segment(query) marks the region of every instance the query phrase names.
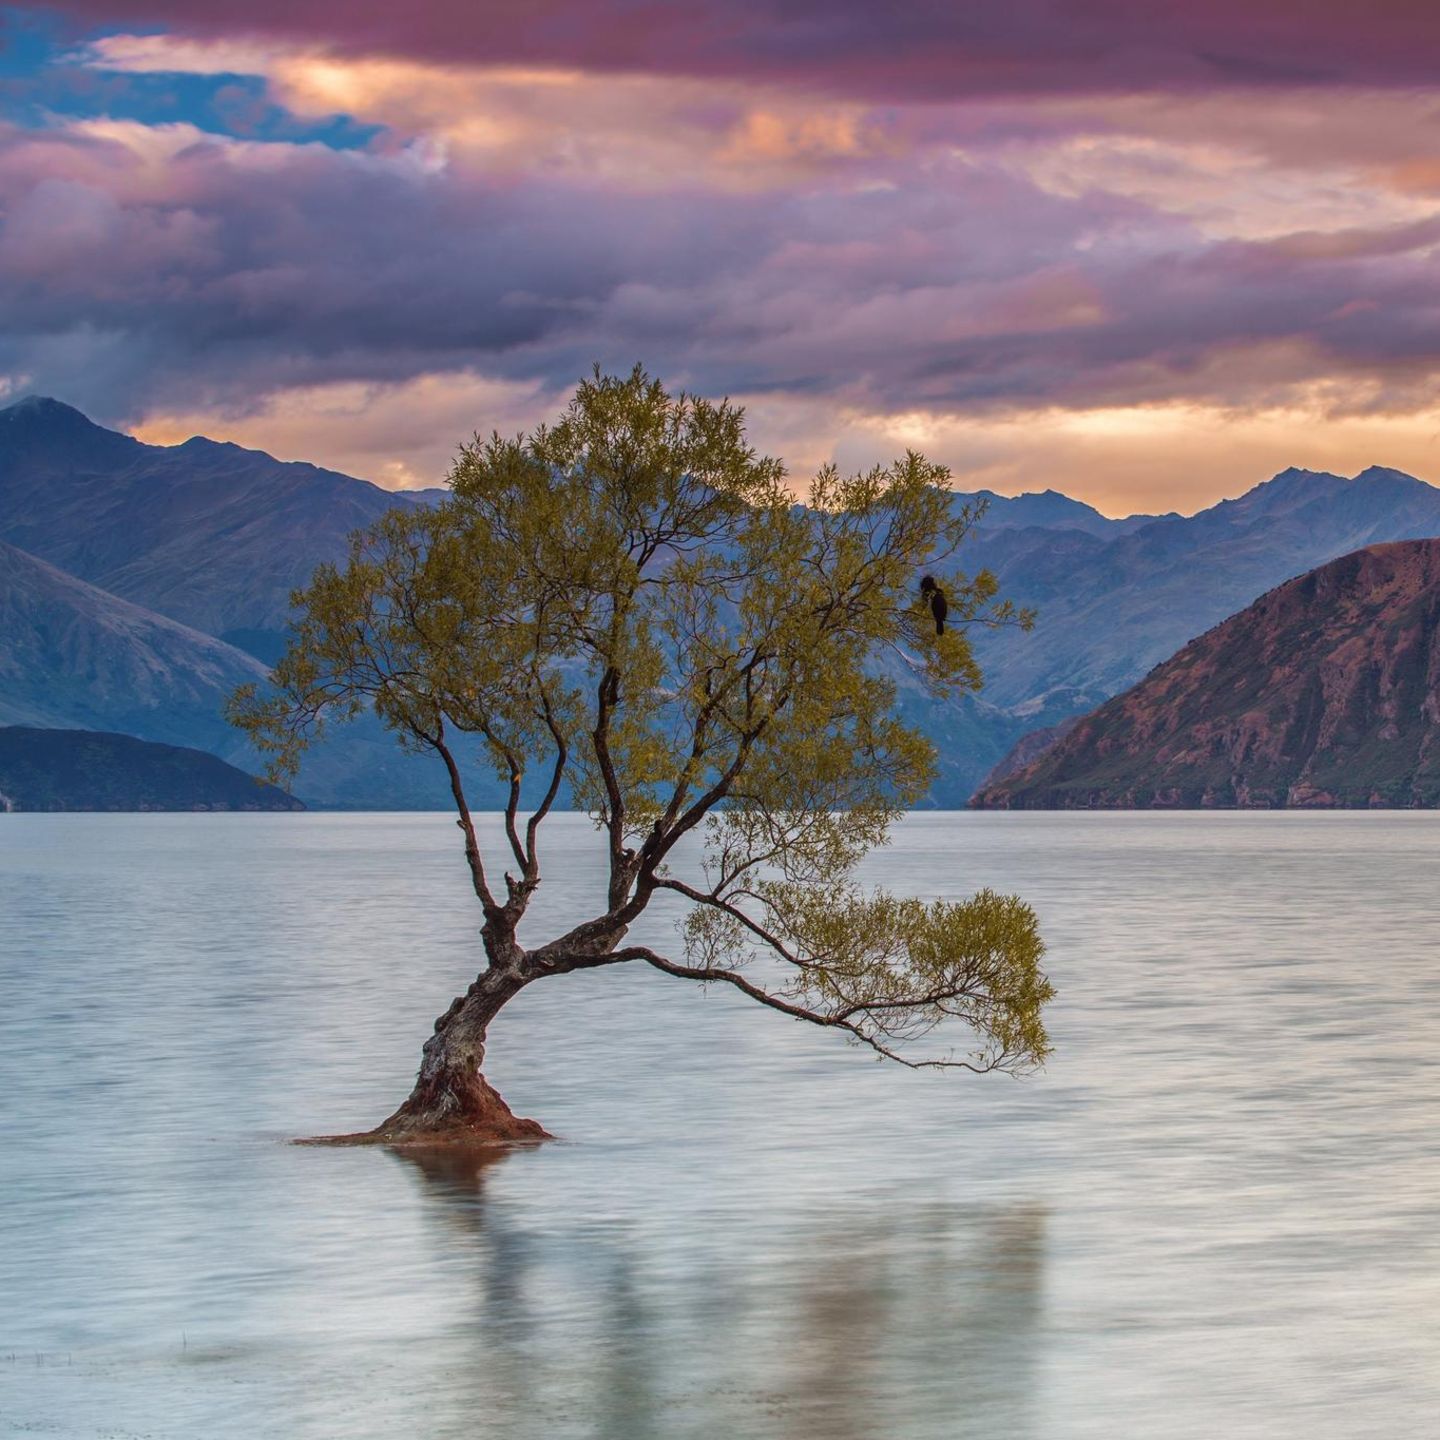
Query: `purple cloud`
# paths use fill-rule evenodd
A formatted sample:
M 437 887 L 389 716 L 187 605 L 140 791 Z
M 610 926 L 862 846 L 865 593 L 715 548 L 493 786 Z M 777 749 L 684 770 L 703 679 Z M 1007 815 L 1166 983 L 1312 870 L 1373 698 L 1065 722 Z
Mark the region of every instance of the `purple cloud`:
M 984 423 L 992 451 L 1012 419 L 1176 404 L 1238 419 L 1262 410 L 1413 415 L 1429 408 L 1440 351 L 1431 253 L 1440 237 L 1440 110 L 1402 82 L 1431 21 L 1417 10 L 1382 6 L 1352 46 L 1335 7 L 1249 7 L 1228 17 L 1150 6 L 909 7 L 899 19 L 867 6 L 524 6 L 478 30 L 441 5 L 347 7 L 341 32 L 332 6 L 117 5 L 80 0 L 65 8 L 78 25 L 172 22 L 174 34 L 93 44 L 79 74 L 242 75 L 235 135 L 110 120 L 0 130 L 0 387 L 54 391 L 112 422 L 272 416 L 295 438 L 318 386 L 388 386 L 389 405 L 427 394 L 450 434 L 476 376 L 511 407 L 549 403 L 595 361 L 616 368 L 641 360 L 674 384 L 750 397 L 788 438 L 848 425 L 858 454 L 891 417 L 889 436 Z M 244 107 L 259 95 L 304 127 L 343 112 L 375 137 L 351 149 L 245 134 Z M 379 455 L 395 474 L 433 475 L 435 446 Z M 579 70 L 503 71 L 506 62 Z
M 1430 250 L 1437 223 L 1252 241 L 1216 240 L 1133 201 L 1093 192 L 1061 197 L 996 166 L 928 163 L 923 174 L 892 164 L 892 188 L 624 193 L 535 176 L 496 182 L 479 173 L 434 173 L 406 156 L 174 137 L 158 159 L 150 132 L 11 131 L 0 134 L 0 303 L 7 317 L 0 366 L 83 402 L 108 419 L 334 380 L 401 380 L 420 373 L 461 369 L 563 385 L 596 360 L 620 366 L 640 357 L 662 373 L 712 392 L 843 394 L 872 406 L 972 410 L 1040 405 L 1090 406 L 1188 397 L 1239 403 L 1258 391 L 1333 376 L 1360 377 L 1401 391 L 1440 361 Z
M 1409 0 L 1376 0 L 1360 14 L 1343 0 L 1231 0 L 1203 5 L 1156 4 L 1149 0 L 1015 0 L 1003 6 L 919 0 L 897 8 L 869 0 L 573 0 L 492 0 L 481 9 L 462 0 L 396 5 L 389 0 L 354 0 L 339 10 L 326 0 L 70 0 L 50 6 L 79 26 L 163 27 L 195 36 L 270 34 L 319 42 L 341 53 L 402 55 L 444 62 L 572 66 L 594 71 L 713 77 L 806 85 L 837 94 L 895 101 L 971 99 L 979 95 L 1113 93 L 1159 90 L 1203 91 L 1234 86 L 1431 85 L 1440 37 L 1440 10 Z

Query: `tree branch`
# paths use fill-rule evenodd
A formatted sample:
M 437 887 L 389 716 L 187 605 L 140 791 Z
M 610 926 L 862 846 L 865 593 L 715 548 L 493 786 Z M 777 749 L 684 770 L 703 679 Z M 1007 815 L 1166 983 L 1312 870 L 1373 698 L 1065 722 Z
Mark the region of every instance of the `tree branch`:
M 465 840 L 465 854 L 472 878 L 473 887 L 485 910 L 488 919 L 498 917 L 500 910 L 488 886 L 481 853 L 458 767 L 451 751 L 443 740 L 443 721 L 433 736 L 417 730 L 411 731 L 431 745 L 440 754 L 447 770 L 452 794 Z
M 556 747 L 556 756 L 549 784 L 540 804 L 530 817 L 526 825 L 525 862 L 527 880 L 538 880 L 539 868 L 537 841 L 539 827 L 550 811 L 558 794 L 568 759 L 568 747 L 564 732 L 556 722 L 549 698 L 542 685 L 541 692 L 544 719 Z
M 619 676 L 612 663 L 608 663 L 598 686 L 596 724 L 590 737 L 606 793 L 610 864 L 609 907 L 613 911 L 622 905 L 629 878 L 624 859 L 624 843 L 625 800 L 609 749 L 609 725 L 611 713 L 619 695 Z
M 988 1073 L 1000 1067 L 1005 1057 L 1001 1056 L 988 1063 L 979 1064 L 953 1059 L 914 1060 L 898 1053 L 848 1019 L 800 1006 L 766 991 L 735 971 L 716 967 L 694 967 L 677 964 L 643 946 L 630 946 L 611 952 L 602 963 L 642 960 L 665 973 L 706 983 L 717 981 L 730 984 L 762 1005 L 819 1027 L 843 1030 L 882 1056 L 912 1069 L 965 1069 L 978 1074 Z
M 676 892 L 695 902 L 718 910 L 732 917 L 754 934 L 788 963 L 802 969 L 809 967 L 810 963 L 796 955 L 776 936 L 762 926 L 744 911 L 722 899 L 717 894 L 700 891 L 682 881 L 669 877 L 656 880 L 656 888 L 668 889 Z

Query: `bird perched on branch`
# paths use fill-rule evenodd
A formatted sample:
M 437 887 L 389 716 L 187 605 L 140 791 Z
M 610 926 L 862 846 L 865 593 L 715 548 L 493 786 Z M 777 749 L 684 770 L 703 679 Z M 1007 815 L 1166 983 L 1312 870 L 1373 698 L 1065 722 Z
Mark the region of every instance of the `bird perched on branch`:
M 945 620 L 948 613 L 948 603 L 943 592 L 934 578 L 928 575 L 921 580 L 920 591 L 923 600 L 927 601 L 935 622 L 937 637 L 945 633 Z

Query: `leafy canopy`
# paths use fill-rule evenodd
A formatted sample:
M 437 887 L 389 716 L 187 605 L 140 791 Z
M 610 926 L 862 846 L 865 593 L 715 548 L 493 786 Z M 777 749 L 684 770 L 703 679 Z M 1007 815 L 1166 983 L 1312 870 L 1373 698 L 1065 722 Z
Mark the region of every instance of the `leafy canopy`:
M 299 620 L 270 692 L 238 691 L 230 713 L 268 756 L 273 777 L 294 778 L 305 746 L 330 723 L 372 708 L 408 748 L 434 753 L 449 773 L 474 889 L 484 909 L 487 961 L 525 978 L 626 961 L 736 987 L 761 1003 L 848 1035 L 904 1063 L 1018 1070 L 1040 1062 L 1049 1049 L 1040 1011 L 1051 994 L 1033 912 L 1019 900 L 985 891 L 962 903 L 918 901 L 863 889 L 856 866 L 932 783 L 935 756 L 928 740 L 896 717 L 894 672 L 908 668 L 941 704 L 981 685 L 966 626 L 1030 622 L 997 594 L 993 576 L 957 571 L 953 561 L 978 511 L 955 503 L 945 469 L 914 453 L 860 475 L 823 467 L 798 505 L 779 463 L 748 446 L 740 408 L 668 391 L 638 368 L 626 377 L 593 373 L 557 422 L 526 437 L 477 439 L 460 449 L 443 504 L 395 510 L 353 539 L 348 564 L 322 566 L 295 599 Z M 565 791 L 595 819 L 609 858 L 606 910 L 539 948 L 522 949 L 515 932 L 540 880 L 540 828 Z M 464 786 L 465 752 L 477 747 L 508 789 L 503 890 L 476 838 Z M 628 928 L 661 891 L 688 902 L 682 959 L 624 942 Z M 908 1044 L 951 1016 L 971 1027 L 967 1051 L 916 1058 Z M 921 573 L 937 575 L 951 606 L 943 637 L 917 592 Z

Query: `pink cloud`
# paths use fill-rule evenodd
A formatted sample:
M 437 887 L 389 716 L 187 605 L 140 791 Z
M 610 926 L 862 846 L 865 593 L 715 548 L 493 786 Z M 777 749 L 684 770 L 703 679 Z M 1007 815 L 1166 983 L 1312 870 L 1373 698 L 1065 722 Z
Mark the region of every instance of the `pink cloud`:
M 1014 455 L 1052 456 L 1021 432 L 1054 417 L 1148 412 L 1230 419 L 1306 415 L 1305 426 L 1428 413 L 1440 358 L 1440 315 L 1432 280 L 1440 127 L 1433 94 L 1404 87 L 1406 51 L 1428 35 L 1428 13 L 1382 5 L 1354 46 L 1339 44 L 1339 8 L 1250 6 L 1242 16 L 1113 3 L 1021 7 L 1029 32 L 995 7 L 909 7 L 901 19 L 844 6 L 525 6 L 478 27 L 441 5 L 322 7 L 309 4 L 116 7 L 76 0 L 76 23 L 147 18 L 176 27 L 161 37 L 113 37 L 88 51 L 92 66 L 262 75 L 268 99 L 310 119 L 341 110 L 381 129 L 365 152 L 107 121 L 0 132 L 0 373 L 61 394 L 109 420 L 227 418 L 258 444 L 267 425 L 296 454 L 306 431 L 334 447 L 334 397 L 359 395 L 405 444 L 392 454 L 377 431 L 353 450 L 393 475 L 429 475 L 470 397 L 559 394 L 595 361 L 617 368 L 642 360 L 677 385 L 745 396 L 811 456 L 830 413 L 857 455 L 911 435 L 959 436 L 999 483 Z
M 840 94 L 898 101 L 958 99 L 987 94 L 1201 91 L 1234 86 L 1429 85 L 1440 35 L 1440 10 L 1411 0 L 1377 0 L 1360 13 L 1343 0 L 1222 0 L 1206 5 L 1157 4 L 1150 0 L 1018 0 L 1002 6 L 927 0 L 892 9 L 866 0 L 558 0 L 492 0 L 480 9 L 466 0 L 427 0 L 403 6 L 387 0 L 354 0 L 340 8 L 327 0 L 64 0 L 52 7 L 80 25 L 162 26 L 192 35 L 269 34 L 319 42 L 340 52 L 403 55 L 438 61 L 572 66 L 598 71 L 719 77 L 803 84 Z
M 346 155 L 315 145 L 263 145 L 115 124 L 0 135 L 0 305 L 8 318 L 1 365 L 121 417 L 163 400 L 172 409 L 300 384 L 393 380 L 463 369 L 556 387 L 598 360 L 621 366 L 641 358 L 673 379 L 711 391 L 842 393 L 878 407 L 927 406 L 977 413 L 1049 403 L 1073 407 L 1182 398 L 1238 404 L 1331 377 L 1363 378 L 1382 387 L 1371 402 L 1404 404 L 1440 363 L 1440 317 L 1430 256 L 1437 225 L 1220 242 L 1124 198 L 1056 195 L 1007 170 L 957 161 L 893 167 L 893 189 L 836 188 L 744 195 L 700 191 L 616 194 L 567 180 L 433 171 L 402 154 Z M 85 346 L 130 345 L 143 360 L 122 376 L 75 363 Z

